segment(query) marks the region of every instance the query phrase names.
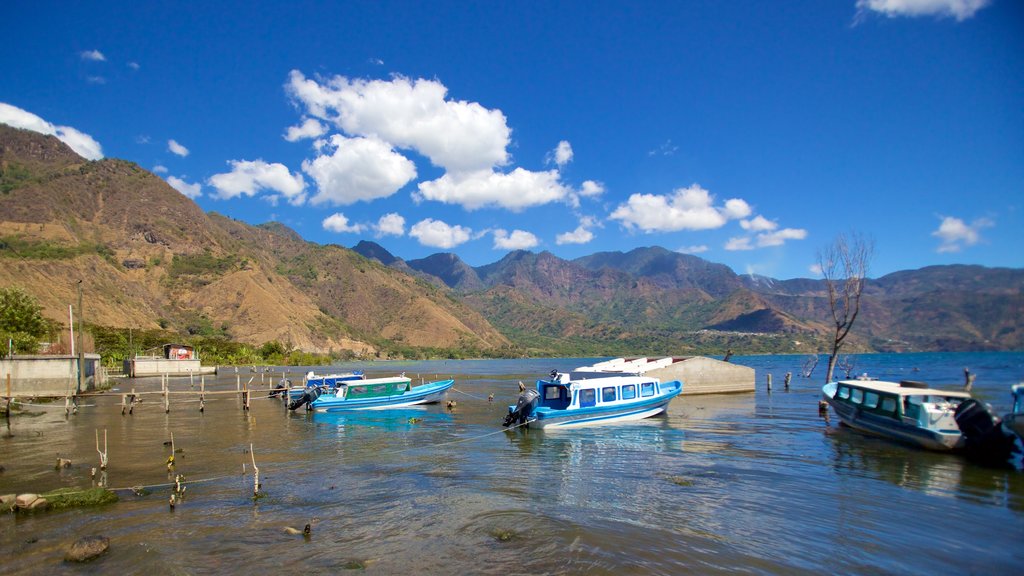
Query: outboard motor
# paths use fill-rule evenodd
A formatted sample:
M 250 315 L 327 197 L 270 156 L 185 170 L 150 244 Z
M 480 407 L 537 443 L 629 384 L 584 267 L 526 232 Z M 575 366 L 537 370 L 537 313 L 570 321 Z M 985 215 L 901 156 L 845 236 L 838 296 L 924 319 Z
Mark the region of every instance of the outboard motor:
M 967 455 L 988 464 L 1011 464 L 1020 458 L 1022 449 L 1019 438 L 1014 434 L 1003 427 L 1000 418 L 994 415 L 986 405 L 972 398 L 963 401 L 956 409 L 954 417 L 965 439 Z
M 527 389 L 520 394 L 516 406 L 510 409 L 509 413 L 504 419 L 503 426 L 507 427 L 513 424 L 521 424 L 525 423 L 536 407 L 539 401 L 540 395 L 538 391 L 534 389 Z
M 319 386 L 314 386 L 312 387 L 308 387 L 301 396 L 288 405 L 289 410 L 295 410 L 307 404 L 311 404 L 321 395 L 322 391 Z

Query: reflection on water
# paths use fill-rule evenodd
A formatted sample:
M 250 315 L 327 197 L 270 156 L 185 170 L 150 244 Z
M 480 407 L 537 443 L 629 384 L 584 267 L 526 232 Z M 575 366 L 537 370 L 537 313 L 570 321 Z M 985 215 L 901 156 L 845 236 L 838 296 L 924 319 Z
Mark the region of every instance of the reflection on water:
M 790 391 L 676 398 L 663 415 L 639 422 L 552 432 L 501 429 L 501 419 L 518 394 L 518 381 L 588 363 L 582 359 L 344 365 L 377 377 L 398 372 L 455 378 L 453 411 L 442 404 L 383 412 L 287 413 L 281 401 L 255 395 L 248 413 L 235 395 L 210 396 L 202 413 L 186 396 L 174 396 L 169 415 L 156 397 L 147 397 L 131 416 L 120 415 L 120 398 L 108 394 L 68 419 L 61 410 L 38 409 L 40 416 L 15 418 L 0 439 L 0 493 L 92 485 L 96 430 L 108 432 L 110 463 L 106 479 L 112 487 L 156 486 L 148 496 L 121 490 L 121 502 L 97 509 L 22 516 L 0 515 L 0 551 L 4 574 L 73 573 L 62 561 L 64 547 L 79 536 L 98 532 L 112 538 L 111 551 L 85 569 L 97 573 L 264 573 L 270 571 L 332 573 L 355 567 L 370 573 L 588 573 L 592 574 L 767 573 L 1010 573 L 1019 568 L 1018 545 L 1024 538 L 1024 486 L 1020 472 L 986 469 L 955 456 L 918 451 L 841 428 L 817 415 L 820 384 L 795 378 Z M 965 365 L 980 373 L 976 388 L 984 398 L 1001 396 L 1020 376 L 1024 355 L 914 355 L 923 379 L 960 374 Z M 763 372 L 798 372 L 803 357 L 735 357 Z M 859 358 L 859 371 L 898 373 L 899 357 Z M 179 472 L 188 479 L 185 501 L 170 512 L 167 483 Z M 234 391 L 237 381 L 232 374 L 206 381 L 207 390 Z M 252 500 L 252 458 L 259 467 L 266 497 Z M 283 530 L 312 523 L 313 535 L 308 541 Z M 159 389 L 156 379 L 127 382 L 141 391 Z M 177 453 L 173 473 L 166 466 L 172 433 Z M 56 455 L 73 460 L 70 468 L 55 470 Z M 174 381 L 174 390 L 189 390 L 189 382 Z M 908 556 L 906 550 L 928 550 L 928 554 Z

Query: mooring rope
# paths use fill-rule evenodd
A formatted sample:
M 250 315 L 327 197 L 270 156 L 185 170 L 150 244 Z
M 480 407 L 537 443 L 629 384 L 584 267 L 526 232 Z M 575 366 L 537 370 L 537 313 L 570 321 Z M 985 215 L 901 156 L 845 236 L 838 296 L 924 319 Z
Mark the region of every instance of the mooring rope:
M 15 404 L 23 406 L 33 406 L 41 408 L 65 409 L 65 406 L 56 405 L 50 404 L 38 404 L 11 400 L 10 404 Z M 97 404 L 78 404 L 77 407 L 95 407 Z M 72 404 L 72 408 L 76 405 Z
M 453 387 L 452 390 L 461 394 L 463 394 L 472 398 L 480 400 L 486 400 L 488 399 L 478 396 L 465 392 Z

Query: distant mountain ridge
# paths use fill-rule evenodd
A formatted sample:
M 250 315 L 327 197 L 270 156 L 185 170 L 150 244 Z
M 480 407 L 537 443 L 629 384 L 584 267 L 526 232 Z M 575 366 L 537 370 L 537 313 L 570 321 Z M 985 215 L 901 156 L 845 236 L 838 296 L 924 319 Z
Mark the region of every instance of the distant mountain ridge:
M 20 286 L 36 296 L 49 317 L 62 323 L 82 278 L 87 321 L 104 326 L 146 328 L 166 326 L 183 334 L 215 333 L 255 344 L 277 340 L 307 351 L 349 350 L 364 356 L 396 357 L 426 351 L 436 354 L 571 356 L 580 355 L 792 352 L 821 352 L 831 331 L 827 295 L 821 280 L 782 280 L 735 274 L 726 266 L 658 247 L 599 253 L 567 261 L 547 252 L 512 251 L 494 263 L 474 268 L 448 252 L 406 262 L 370 240 L 350 248 L 306 242 L 294 230 L 275 222 L 252 226 L 200 208 L 161 179 L 133 163 L 115 159 L 84 161 L 57 139 L 0 125 L 0 286 Z M 869 281 L 849 350 L 1024 350 L 1024 270 L 967 266 L 937 266 L 894 273 Z

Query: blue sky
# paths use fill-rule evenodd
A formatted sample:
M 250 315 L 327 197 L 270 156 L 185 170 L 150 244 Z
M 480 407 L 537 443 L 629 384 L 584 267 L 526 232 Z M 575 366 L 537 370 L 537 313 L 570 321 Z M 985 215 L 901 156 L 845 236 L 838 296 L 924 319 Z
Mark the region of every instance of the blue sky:
M 474 266 L 495 262 L 513 249 L 547 250 L 567 260 L 595 252 L 658 245 L 775 278 L 812 277 L 817 252 L 840 232 L 859 232 L 875 240 L 871 276 L 937 264 L 1024 265 L 1024 4 L 1016 0 L 797 0 L 782 2 L 391 2 L 199 3 L 9 2 L 0 7 L 0 121 L 57 135 L 88 157 L 123 157 L 155 172 L 203 207 L 250 223 L 281 221 L 311 241 L 349 246 L 371 239 L 406 260 L 452 251 Z

